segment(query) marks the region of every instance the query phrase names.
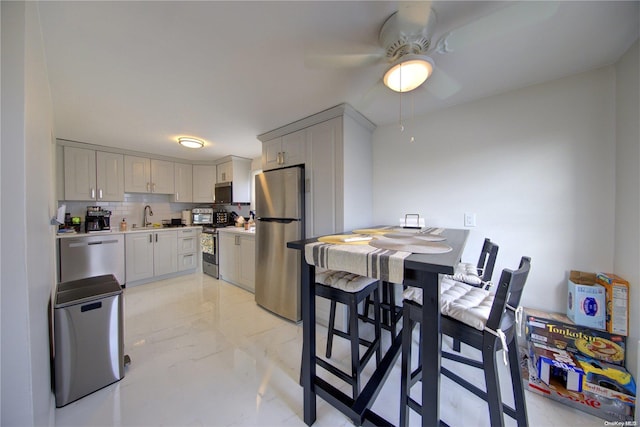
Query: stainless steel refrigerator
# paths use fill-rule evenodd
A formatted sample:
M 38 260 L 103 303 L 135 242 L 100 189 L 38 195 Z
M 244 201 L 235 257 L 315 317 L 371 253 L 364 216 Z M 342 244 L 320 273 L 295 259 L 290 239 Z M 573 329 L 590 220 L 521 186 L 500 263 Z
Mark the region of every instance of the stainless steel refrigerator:
M 256 176 L 256 268 L 255 299 L 257 304 L 280 316 L 293 321 L 301 321 L 300 260 L 300 251 L 290 249 L 286 247 L 287 242 L 304 239 L 304 167 L 292 167 L 267 171 Z

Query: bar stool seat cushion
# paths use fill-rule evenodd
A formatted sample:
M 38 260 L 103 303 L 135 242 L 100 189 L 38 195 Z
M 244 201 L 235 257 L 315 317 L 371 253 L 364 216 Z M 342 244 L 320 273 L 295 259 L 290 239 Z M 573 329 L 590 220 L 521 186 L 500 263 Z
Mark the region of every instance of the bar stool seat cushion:
M 403 299 L 413 301 L 421 306 L 423 303 L 423 293 L 421 288 L 408 286 L 403 292 Z M 443 293 L 444 293 L 453 287 L 457 282 L 457 281 L 453 279 L 451 275 L 442 275 L 440 282 L 441 308 L 441 313 L 444 314 L 443 310 L 444 306 L 443 302 L 449 302 L 451 298 L 444 300 L 442 298 Z
M 451 287 L 441 293 L 442 314 L 446 315 L 481 331 L 484 330 L 494 301 L 494 295 L 490 291 L 463 283 L 453 281 Z
M 441 314 L 451 317 L 479 330 L 484 330 L 486 322 L 489 316 L 494 296 L 490 291 L 461 282 L 456 281 L 446 277 L 442 277 L 440 284 L 440 294 Z M 409 287 L 403 293 L 404 299 L 413 301 L 421 305 L 423 301 L 421 288 Z
M 377 281 L 377 279 L 367 277 L 343 271 L 327 270 L 320 271 L 316 271 L 315 282 L 322 284 L 348 292 L 358 292 L 373 283 Z
M 459 263 L 454 270 L 454 274 L 445 276 L 459 282 L 461 282 L 477 286 L 483 283 L 482 279 L 477 267 L 470 263 Z

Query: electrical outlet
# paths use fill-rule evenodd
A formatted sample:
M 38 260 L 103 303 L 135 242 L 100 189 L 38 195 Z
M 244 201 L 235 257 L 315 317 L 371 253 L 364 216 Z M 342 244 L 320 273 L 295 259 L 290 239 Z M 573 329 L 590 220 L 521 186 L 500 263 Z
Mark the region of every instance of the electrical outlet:
M 476 225 L 476 214 L 474 213 L 465 213 L 464 216 L 464 226 L 467 227 L 475 227 Z

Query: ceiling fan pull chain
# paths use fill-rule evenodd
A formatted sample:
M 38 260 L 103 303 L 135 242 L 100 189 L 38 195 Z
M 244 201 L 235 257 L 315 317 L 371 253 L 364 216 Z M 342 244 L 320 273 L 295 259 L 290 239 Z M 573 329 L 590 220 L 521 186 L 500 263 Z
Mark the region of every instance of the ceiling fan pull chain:
M 398 93 L 400 94 L 399 101 L 399 126 L 401 134 L 404 130 L 404 127 L 402 119 L 402 90 Z M 402 87 L 402 65 L 401 63 L 400 68 L 399 79 L 400 83 L 400 87 Z
M 414 116 L 414 95 L 412 91 L 410 95 L 411 101 L 411 119 L 410 119 L 412 123 L 415 123 Z M 413 143 L 415 142 L 415 139 L 413 135 L 410 138 L 410 142 Z

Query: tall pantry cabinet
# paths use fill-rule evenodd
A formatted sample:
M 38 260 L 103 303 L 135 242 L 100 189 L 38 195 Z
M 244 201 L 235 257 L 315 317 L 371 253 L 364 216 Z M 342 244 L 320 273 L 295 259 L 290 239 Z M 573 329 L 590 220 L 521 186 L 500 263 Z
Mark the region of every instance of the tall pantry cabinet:
M 305 168 L 305 237 L 308 238 L 372 226 L 372 185 L 373 175 L 372 136 L 375 125 L 348 104 L 342 104 L 258 136 L 263 143 L 263 152 L 262 156 L 263 170 L 286 167 L 296 164 L 304 164 Z M 319 323 L 327 325 L 329 316 L 329 302 L 325 299 L 316 297 L 316 318 Z M 343 306 L 336 311 L 336 324 L 346 329 L 346 307 Z M 294 158 L 300 158 L 297 163 L 288 162 Z
M 342 104 L 337 106 L 258 136 L 263 143 L 263 170 L 278 168 L 278 162 L 274 162 L 273 147 L 284 141 L 290 142 L 286 149 L 281 148 L 280 158 L 289 159 L 295 156 L 286 153 L 295 152 L 297 156 L 304 155 L 297 164 L 305 164 L 305 233 L 307 238 L 365 227 L 372 226 L 372 182 L 373 178 L 372 163 L 372 135 L 375 125 L 348 104 Z M 279 167 L 286 167 L 293 164 L 281 161 Z M 297 141 L 298 146 L 292 146 L 290 141 Z

